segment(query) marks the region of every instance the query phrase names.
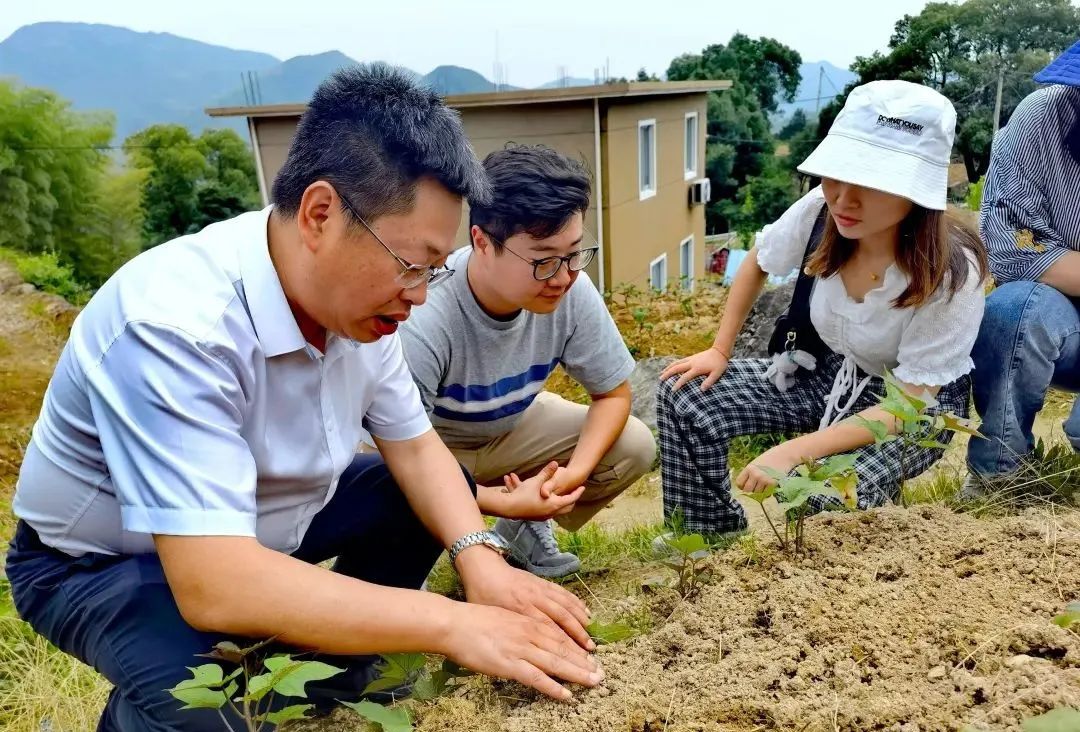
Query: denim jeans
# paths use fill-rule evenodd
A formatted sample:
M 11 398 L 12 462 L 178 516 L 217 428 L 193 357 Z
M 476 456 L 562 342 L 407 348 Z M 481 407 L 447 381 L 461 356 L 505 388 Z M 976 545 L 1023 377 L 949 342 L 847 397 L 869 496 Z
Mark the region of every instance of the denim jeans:
M 77 559 L 43 545 L 31 527 L 21 521 L 8 553 L 6 568 L 17 610 L 34 629 L 64 651 L 94 667 L 115 685 L 98 726 L 99 732 L 183 732 L 225 728 L 216 711 L 179 709 L 183 705 L 164 690 L 191 676 L 185 668 L 212 662 L 197 657 L 225 639 L 247 646 L 251 641 L 193 629 L 181 617 L 157 555 L 111 556 L 91 553 Z M 414 514 L 379 455 L 359 455 L 341 477 L 334 497 L 315 517 L 294 557 L 313 564 L 337 557 L 333 570 L 377 584 L 418 589 L 443 549 Z M 307 685 L 309 702 L 331 705 L 338 699 L 353 701 L 374 676 L 375 656 L 345 657 L 307 654 L 299 656 L 307 661 L 315 657 L 347 671 L 342 675 Z M 275 708 L 304 700 L 278 698 Z M 230 718 L 233 729 L 242 729 L 242 719 Z M 299 652 L 275 643 L 274 651 Z
M 1016 470 L 1019 464 L 1035 448 L 1032 428 L 1035 416 L 1042 409 L 1047 391 L 1052 386 L 1075 392 L 1080 390 L 1080 304 L 1049 285 L 1027 281 L 1008 283 L 996 289 L 988 298 L 984 317 L 972 354 L 975 365 L 973 388 L 975 407 L 982 420 L 981 431 L 987 439 L 971 438 L 967 462 L 973 473 L 985 478 L 1006 475 Z M 1075 449 L 1080 450 L 1080 412 L 1075 404 L 1064 424 L 1064 432 Z

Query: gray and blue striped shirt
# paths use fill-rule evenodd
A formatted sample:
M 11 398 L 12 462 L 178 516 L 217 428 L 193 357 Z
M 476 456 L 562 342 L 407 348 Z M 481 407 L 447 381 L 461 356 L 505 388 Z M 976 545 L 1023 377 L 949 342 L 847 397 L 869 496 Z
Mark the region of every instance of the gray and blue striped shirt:
M 1054 84 L 1034 92 L 1020 103 L 1008 123 L 995 138 L 981 206 L 981 232 L 988 251 L 992 274 L 998 284 L 1019 280 L 1037 281 L 1055 261 L 1069 251 L 1080 251 L 1080 163 L 1069 150 L 1067 138 L 1080 117 L 1080 89 Z

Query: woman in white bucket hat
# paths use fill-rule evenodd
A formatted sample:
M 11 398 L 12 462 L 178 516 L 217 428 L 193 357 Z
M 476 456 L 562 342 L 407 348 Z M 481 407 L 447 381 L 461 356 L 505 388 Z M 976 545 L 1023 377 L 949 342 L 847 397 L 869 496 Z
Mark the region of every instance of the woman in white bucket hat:
M 948 99 L 927 87 L 902 81 L 878 81 L 854 88 L 826 138 L 798 169 L 823 181 L 757 236 L 756 244 L 735 277 L 713 347 L 673 363 L 661 376 L 658 407 L 665 517 L 679 511 L 684 529 L 717 535 L 742 531 L 748 526 L 742 508 L 732 495 L 727 453 L 732 437 L 758 433 L 797 432 L 805 434 L 764 452 L 734 479 L 738 489 L 759 491 L 773 482 L 765 469 L 786 473 L 805 460 L 856 451 L 860 509 L 898 499 L 900 480 L 920 474 L 941 457 L 942 449 L 922 448 L 901 463 L 897 442 L 875 447 L 872 433 L 852 416 L 894 424 L 876 404 L 884 391 L 883 375 L 890 370 L 911 394 L 930 393 L 937 401 L 932 410 L 968 415 L 970 354 L 983 312 L 986 254 L 977 234 L 945 214 L 948 171 L 957 115 Z M 733 342 L 769 273 L 784 276 L 801 267 L 812 286 L 803 332 L 789 334 L 799 350 L 780 350 L 772 359 L 730 359 Z M 814 511 L 831 507 L 836 500 L 817 495 L 810 501 Z

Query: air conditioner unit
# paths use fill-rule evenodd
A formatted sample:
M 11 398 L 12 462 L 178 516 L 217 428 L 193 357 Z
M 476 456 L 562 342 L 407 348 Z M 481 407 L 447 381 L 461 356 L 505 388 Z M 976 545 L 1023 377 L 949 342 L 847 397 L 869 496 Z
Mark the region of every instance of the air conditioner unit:
M 693 180 L 688 190 L 688 206 L 701 205 L 709 203 L 711 196 L 711 181 L 707 178 Z

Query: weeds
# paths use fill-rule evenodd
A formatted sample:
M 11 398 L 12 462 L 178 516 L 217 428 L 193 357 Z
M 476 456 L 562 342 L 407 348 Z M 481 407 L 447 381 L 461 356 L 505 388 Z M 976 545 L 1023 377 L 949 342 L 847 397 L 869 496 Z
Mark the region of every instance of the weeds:
M 1053 622 L 1060 627 L 1080 634 L 1080 602 L 1072 602 L 1067 605 L 1064 611 L 1053 619 Z

